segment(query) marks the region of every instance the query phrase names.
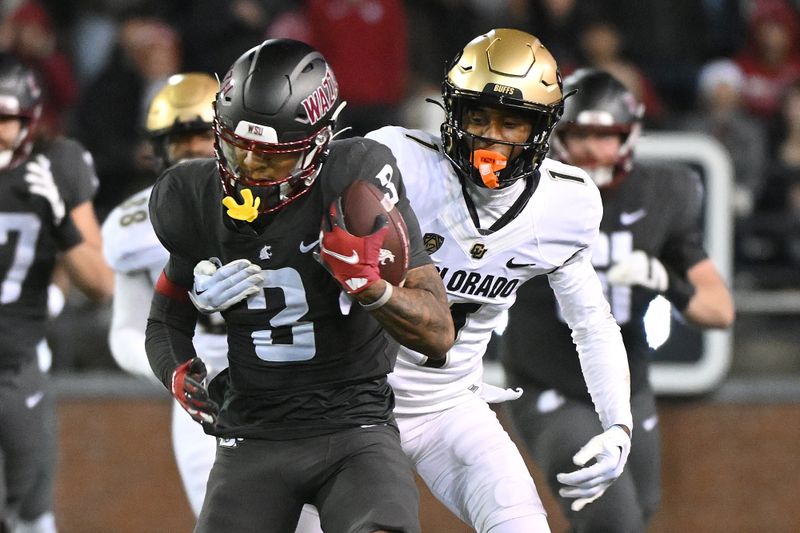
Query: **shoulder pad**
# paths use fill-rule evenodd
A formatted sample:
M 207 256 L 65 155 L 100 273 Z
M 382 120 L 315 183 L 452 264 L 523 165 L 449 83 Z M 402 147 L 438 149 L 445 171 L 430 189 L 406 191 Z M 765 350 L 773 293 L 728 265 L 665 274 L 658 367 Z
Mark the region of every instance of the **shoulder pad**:
M 115 208 L 108 216 L 102 226 L 103 250 L 106 260 L 115 272 L 124 273 L 145 269 L 158 268 L 166 262 L 168 255 L 158 240 L 153 230 L 149 217 L 148 202 L 152 188 L 148 188 L 134 195 Z
M 603 210 L 599 189 L 583 169 L 546 158 L 540 168 L 540 184 L 535 194 L 542 194 L 548 196 L 538 204 L 543 212 L 539 214 L 548 226 L 552 224 L 554 229 L 567 235 L 578 244 L 589 245 L 593 243 L 598 233 Z

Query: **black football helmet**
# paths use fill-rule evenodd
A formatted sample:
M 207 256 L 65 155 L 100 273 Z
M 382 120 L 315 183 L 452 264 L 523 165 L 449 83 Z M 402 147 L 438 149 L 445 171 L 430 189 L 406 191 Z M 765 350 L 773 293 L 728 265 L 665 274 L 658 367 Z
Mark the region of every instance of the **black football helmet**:
M 268 40 L 244 53 L 232 66 L 224 78 L 216 98 L 214 126 L 218 164 L 225 193 L 240 202 L 242 189 L 250 189 L 254 198 L 260 198 L 259 215 L 274 212 L 303 195 L 313 183 L 327 154 L 337 115 L 341 107 L 338 85 L 332 69 L 320 53 L 305 43 L 288 39 Z M 300 157 L 293 170 L 284 177 L 269 181 L 254 180 L 239 164 L 243 152 L 251 152 L 257 155 L 296 154 Z
M 496 29 L 476 38 L 466 45 L 450 64 L 443 83 L 442 91 L 446 117 L 441 129 L 445 153 L 451 161 L 462 179 L 469 179 L 480 186 L 493 188 L 492 184 L 485 183 L 476 165 L 475 148 L 477 140 L 523 148 L 521 154 L 507 163 L 506 167 L 498 172 L 496 187 L 503 187 L 535 173 L 547 153 L 549 137 L 563 110 L 562 80 L 555 59 L 535 36 L 515 29 Z M 527 116 L 533 124 L 533 131 L 525 143 L 516 143 L 485 139 L 468 133 L 463 123 L 465 112 L 471 106 L 490 106 L 520 113 Z
M 553 139 L 553 148 L 557 158 L 567 163 L 572 163 L 564 142 L 563 137 L 567 132 L 576 131 L 619 134 L 622 140 L 615 165 L 611 168 L 585 169 L 599 187 L 612 187 L 619 183 L 632 168 L 634 147 L 640 135 L 644 107 L 624 85 L 610 74 L 602 70 L 586 68 L 578 70 L 564 80 L 565 91 L 575 91 L 575 95 L 569 99 Z
M 208 131 L 212 129 L 214 118 L 213 104 L 219 88 L 217 80 L 209 74 L 194 72 L 176 74 L 168 78 L 167 82 L 150 101 L 146 115 L 144 127 L 147 135 L 152 143 L 155 153 L 162 163 L 173 164 L 178 161 L 169 161 L 167 144 L 172 136 L 186 133 Z
M 11 147 L 0 151 L 0 170 L 13 169 L 24 161 L 30 153 L 34 143 L 37 126 L 42 110 L 42 91 L 36 76 L 32 70 L 25 66 L 12 55 L 5 53 L 0 53 L 0 116 L 18 118 L 21 122 L 21 130 L 16 140 Z

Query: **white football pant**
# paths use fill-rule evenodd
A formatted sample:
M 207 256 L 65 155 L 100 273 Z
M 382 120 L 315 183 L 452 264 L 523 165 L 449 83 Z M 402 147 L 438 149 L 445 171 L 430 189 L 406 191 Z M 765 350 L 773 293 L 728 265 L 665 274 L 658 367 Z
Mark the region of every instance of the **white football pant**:
M 527 533 L 549 533 L 545 510 L 521 454 L 499 422 L 495 414 L 484 400 L 477 397 L 445 411 L 421 415 L 395 415 L 399 426 L 404 451 L 415 465 L 417 472 L 432 492 L 447 508 L 479 533 L 506 531 L 502 523 L 513 522 L 514 530 Z

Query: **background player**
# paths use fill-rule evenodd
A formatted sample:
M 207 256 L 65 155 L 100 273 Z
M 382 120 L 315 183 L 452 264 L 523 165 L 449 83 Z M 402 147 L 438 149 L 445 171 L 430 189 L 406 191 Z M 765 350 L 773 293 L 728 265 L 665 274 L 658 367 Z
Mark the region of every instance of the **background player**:
M 422 247 L 418 227 L 390 152 L 379 144 L 360 138 L 330 142 L 340 104 L 335 76 L 322 55 L 304 43 L 281 39 L 267 41 L 241 55 L 224 78 L 214 107 L 218 165 L 212 160 L 193 160 L 176 165 L 163 174 L 151 193 L 150 212 L 156 234 L 170 252 L 170 259 L 156 285 L 146 336 L 147 354 L 154 372 L 193 417 L 221 439 L 196 531 L 260 531 L 265 523 L 278 532 L 294 528 L 303 503 L 315 503 L 326 531 L 419 531 L 417 490 L 392 417 L 393 397 L 385 376 L 393 366 L 397 345 L 380 327 L 438 362 L 452 344 L 453 331 L 442 284 Z M 392 287 L 379 276 L 378 254 L 385 230 L 377 225 L 374 234 L 357 238 L 343 230 L 333 202 L 357 178 L 380 185 L 404 216 L 409 231 L 411 260 L 404 287 Z M 202 383 L 207 373 L 190 342 L 197 314 L 188 296 L 196 272 L 207 282 L 192 289 L 192 300 L 201 307 L 222 310 L 228 330 L 229 366 L 211 382 L 209 395 Z M 319 239 L 323 267 L 310 254 Z M 230 296 L 217 293 L 225 284 L 232 284 Z M 236 280 L 244 282 L 244 292 L 237 292 Z
M 144 343 L 146 322 L 154 285 L 168 258 L 168 253 L 158 241 L 149 219 L 148 202 L 152 185 L 134 195 L 112 211 L 106 219 L 102 227 L 105 257 L 115 272 L 115 287 L 109 343 L 112 354 L 119 366 L 129 372 L 156 381 L 146 356 Z M 213 103 L 218 87 L 217 80 L 205 73 L 186 73 L 173 75 L 150 102 L 145 121 L 145 129 L 159 163 L 159 172 L 185 159 L 214 157 L 213 117 Z M 203 500 L 207 478 L 214 458 L 216 443 L 174 402 L 172 418 L 172 440 L 179 472 L 192 509 L 197 516 Z M 221 316 L 214 325 L 211 317 L 202 323 L 194 341 L 207 363 L 212 377 L 227 366 L 227 346 Z
M 562 160 L 585 169 L 602 191 L 604 214 L 592 260 L 605 286 L 612 311 L 621 327 L 631 370 L 631 403 L 635 427 L 628 467 L 601 499 L 579 511 L 570 508 L 568 498 L 559 500 L 575 531 L 643 532 L 659 501 L 660 469 L 659 429 L 654 397 L 648 381 L 649 351 L 643 317 L 653 297 L 662 294 L 684 317 L 697 326 L 723 328 L 730 326 L 734 316 L 732 298 L 719 273 L 703 249 L 701 232 L 702 188 L 698 176 L 681 165 L 632 163 L 633 150 L 640 130 L 643 107 L 623 85 L 606 72 L 586 68 L 565 79 L 565 91 L 578 90 L 569 100 L 553 140 L 556 155 Z M 551 293 L 544 282 L 534 280 L 519 291 L 517 304 L 510 310 L 510 321 L 501 341 L 504 365 L 509 385 L 525 387 L 526 395 L 509 405 L 510 414 L 537 464 L 543 469 L 554 491 L 557 487 L 557 474 L 570 466 L 572 454 L 586 439 L 600 429 L 587 394 L 587 384 L 581 378 L 568 328 L 560 319 Z
M 0 53 L 0 220 L 0 272 L 4 273 L 0 291 L 0 403 L 3 407 L 0 422 L 0 524 L 5 522 L 12 531 L 54 532 L 56 528 L 52 514 L 56 448 L 56 432 L 54 402 L 45 370 L 38 365 L 37 349 L 42 343 L 46 329 L 48 288 L 57 258 L 62 262 L 71 281 L 89 297 L 99 302 L 109 299 L 113 291 L 113 275 L 102 259 L 99 230 L 91 203 L 97 182 L 88 153 L 71 139 L 37 139 L 43 94 L 35 74 L 10 55 Z
M 594 419 L 597 436 L 587 435 L 581 446 L 594 437 L 580 455 L 578 467 L 596 458 L 597 464 L 577 470 L 573 463 L 560 466 L 570 495 L 580 507 L 593 499 L 622 472 L 629 448 L 631 419 L 625 348 L 589 259 L 602 213 L 599 191 L 582 170 L 545 158 L 551 131 L 563 112 L 564 96 L 556 62 L 536 37 L 517 30 L 497 29 L 470 41 L 451 63 L 442 87 L 446 116 L 441 139 L 421 131 L 388 126 L 367 135 L 392 148 L 423 233 L 425 245 L 445 285 L 457 336 L 445 367 L 433 368 L 423 355 L 402 347 L 390 381 L 396 396 L 395 414 L 402 434 L 403 448 L 434 495 L 467 524 L 483 533 L 549 531 L 545 512 L 522 457 L 487 403 L 516 399 L 522 391 L 502 390 L 483 383 L 482 356 L 503 312 L 513 304 L 518 286 L 536 276 L 546 278 L 561 303 L 579 349 L 581 365 L 601 420 Z

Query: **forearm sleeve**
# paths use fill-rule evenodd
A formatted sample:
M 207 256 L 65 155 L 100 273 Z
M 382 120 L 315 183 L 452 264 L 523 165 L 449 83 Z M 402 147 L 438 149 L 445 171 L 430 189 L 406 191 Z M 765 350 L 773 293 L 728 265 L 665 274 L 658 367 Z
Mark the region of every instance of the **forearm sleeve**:
M 147 322 L 145 346 L 148 359 L 153 372 L 169 391 L 171 387 L 171 379 L 174 369 L 180 364 L 196 356 L 192 340 L 197 319 L 197 311 L 190 301 L 186 291 L 171 283 L 162 272 L 153 295 L 149 317 Z
M 60 251 L 64 252 L 79 244 L 84 240 L 80 231 L 72 219 L 71 213 L 67 213 L 60 225 L 55 228 L 54 236 L 55 238 L 56 244 Z

